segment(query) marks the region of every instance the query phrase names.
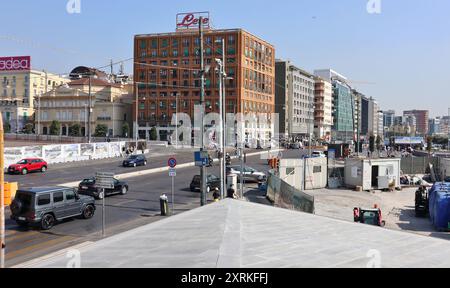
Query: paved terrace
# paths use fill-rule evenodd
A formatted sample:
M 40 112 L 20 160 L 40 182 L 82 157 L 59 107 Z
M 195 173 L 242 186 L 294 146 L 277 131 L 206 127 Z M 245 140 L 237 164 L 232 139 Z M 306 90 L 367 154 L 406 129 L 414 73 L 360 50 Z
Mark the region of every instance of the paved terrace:
M 220 202 L 177 215 L 80 248 L 81 254 L 81 267 L 131 267 L 214 268 L 317 267 L 366 267 L 370 261 L 380 259 L 381 267 L 450 267 L 450 242 L 438 239 L 322 217 L 236 200 L 225 200 Z M 39 267 L 65 267 L 69 260 L 64 250 L 48 260 L 39 260 L 24 266 Z M 381 258 L 368 258 L 368 252 L 374 249 L 378 250 Z

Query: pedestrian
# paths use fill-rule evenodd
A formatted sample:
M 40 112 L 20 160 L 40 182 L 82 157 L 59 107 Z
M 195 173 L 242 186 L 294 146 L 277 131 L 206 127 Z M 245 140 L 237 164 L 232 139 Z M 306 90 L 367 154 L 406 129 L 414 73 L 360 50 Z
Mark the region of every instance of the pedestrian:
M 214 202 L 218 202 L 219 201 L 221 196 L 220 192 L 218 188 L 215 188 L 214 193 L 213 191 L 213 196 Z
M 236 192 L 234 188 L 234 184 L 231 184 L 229 189 L 227 191 L 227 198 L 230 198 L 237 199 L 237 197 Z

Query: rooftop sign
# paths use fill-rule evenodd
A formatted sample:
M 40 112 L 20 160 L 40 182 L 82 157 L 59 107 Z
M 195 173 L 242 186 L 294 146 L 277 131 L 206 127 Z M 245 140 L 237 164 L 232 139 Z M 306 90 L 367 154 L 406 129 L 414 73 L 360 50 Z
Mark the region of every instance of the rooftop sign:
M 200 17 L 202 17 L 202 27 L 208 29 L 210 28 L 210 16 L 209 12 L 194 12 L 190 13 L 181 13 L 177 14 L 177 19 L 176 24 L 177 30 L 183 30 L 198 29 L 200 20 Z
M 13 57 L 0 57 L 0 71 L 18 71 L 31 70 L 31 57 L 29 56 L 15 56 Z

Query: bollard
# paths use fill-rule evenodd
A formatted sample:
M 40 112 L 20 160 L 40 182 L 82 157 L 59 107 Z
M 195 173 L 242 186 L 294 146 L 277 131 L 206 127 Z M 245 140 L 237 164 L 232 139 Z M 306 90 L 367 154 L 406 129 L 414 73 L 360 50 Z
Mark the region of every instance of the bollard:
M 164 194 L 160 196 L 160 202 L 161 216 L 168 216 L 169 214 L 168 197 Z

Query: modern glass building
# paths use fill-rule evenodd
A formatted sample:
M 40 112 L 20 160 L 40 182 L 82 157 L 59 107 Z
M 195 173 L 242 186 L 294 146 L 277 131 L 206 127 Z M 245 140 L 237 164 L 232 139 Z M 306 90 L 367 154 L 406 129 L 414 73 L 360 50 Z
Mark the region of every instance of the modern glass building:
M 336 133 L 335 140 L 340 141 L 348 142 L 354 140 L 354 114 L 354 99 L 353 99 L 350 87 L 344 84 L 339 81 L 333 81 L 334 115 L 334 122 L 333 129 Z

